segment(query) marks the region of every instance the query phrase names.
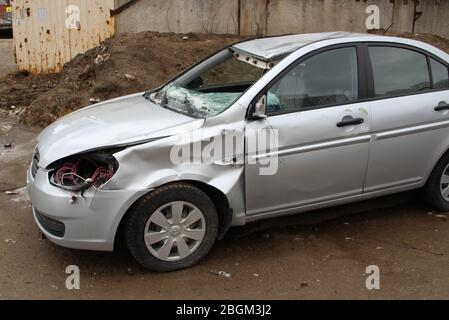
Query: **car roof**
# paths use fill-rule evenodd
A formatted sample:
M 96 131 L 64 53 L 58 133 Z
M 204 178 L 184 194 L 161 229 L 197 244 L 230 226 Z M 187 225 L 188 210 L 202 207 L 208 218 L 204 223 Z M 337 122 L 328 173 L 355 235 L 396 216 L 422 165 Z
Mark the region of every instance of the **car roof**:
M 366 36 L 369 34 L 346 32 L 332 32 L 314 33 L 291 35 L 268 37 L 249 40 L 238 43 L 230 47 L 233 51 L 246 54 L 263 61 L 273 61 L 285 56 L 309 44 L 324 40 L 342 38 Z M 368 36 L 382 38 L 382 36 L 376 36 L 370 35 Z

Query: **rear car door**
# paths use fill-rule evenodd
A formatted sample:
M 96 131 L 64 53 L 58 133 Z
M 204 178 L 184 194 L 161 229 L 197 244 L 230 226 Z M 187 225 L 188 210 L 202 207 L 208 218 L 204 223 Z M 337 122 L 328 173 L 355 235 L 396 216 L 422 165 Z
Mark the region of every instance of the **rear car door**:
M 388 189 L 411 187 L 423 184 L 435 164 L 447 148 L 449 133 L 449 113 L 446 106 L 449 102 L 449 73 L 447 63 L 416 48 L 393 44 L 371 43 L 368 47 L 369 58 L 372 68 L 371 89 L 374 100 L 368 103 L 372 116 L 372 128 L 373 134 L 368 169 L 364 192 L 373 192 Z
M 364 64 L 360 60 L 361 52 L 354 43 L 334 48 L 328 48 L 308 55 L 300 59 L 277 77 L 260 94 L 267 94 L 267 119 L 248 121 L 246 127 L 247 142 L 262 129 L 275 129 L 278 134 L 278 149 L 275 153 L 278 161 L 277 171 L 270 175 L 262 175 L 260 162 L 249 164 L 252 155 L 248 153 L 247 164 L 245 169 L 246 187 L 246 202 L 248 215 L 279 212 L 329 200 L 362 193 L 369 152 L 371 121 L 369 111 L 360 100 L 365 94 Z M 254 157 L 261 161 L 267 158 L 262 149 L 257 151 L 262 154 Z

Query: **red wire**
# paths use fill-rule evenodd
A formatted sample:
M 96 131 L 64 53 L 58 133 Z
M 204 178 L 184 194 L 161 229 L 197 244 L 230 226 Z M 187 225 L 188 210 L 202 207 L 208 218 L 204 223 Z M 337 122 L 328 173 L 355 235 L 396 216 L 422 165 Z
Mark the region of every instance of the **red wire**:
M 87 180 L 89 178 L 91 179 L 94 186 L 99 187 L 103 183 L 111 178 L 112 178 L 113 174 L 105 167 L 99 166 L 95 162 L 90 159 L 86 158 L 80 158 L 76 163 L 72 163 L 68 162 L 63 164 L 60 169 L 59 168 L 54 176 L 54 179 L 57 184 L 67 185 L 78 185 L 81 179 Z M 92 163 L 95 167 L 95 169 L 90 177 L 86 178 L 81 178 L 78 172 L 78 168 L 80 164 L 81 160 L 86 160 Z

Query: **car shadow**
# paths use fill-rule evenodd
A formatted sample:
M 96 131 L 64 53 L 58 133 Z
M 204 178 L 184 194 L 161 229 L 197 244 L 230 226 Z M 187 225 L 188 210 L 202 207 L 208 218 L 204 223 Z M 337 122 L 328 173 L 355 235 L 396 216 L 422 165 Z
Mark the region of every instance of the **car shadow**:
M 312 236 L 317 226 L 324 229 L 340 224 L 344 221 L 349 224 L 354 224 L 371 218 L 374 212 L 377 220 L 387 219 L 397 211 L 398 213 L 412 208 L 412 211 L 422 212 L 426 210 L 430 210 L 428 205 L 421 198 L 419 192 L 412 191 L 354 203 L 287 216 L 252 223 L 242 227 L 235 227 L 230 230 L 223 240 L 217 242 L 211 253 L 199 266 L 206 269 L 210 265 L 222 263 L 225 256 L 229 256 L 238 251 L 240 254 L 246 250 L 253 250 L 254 245 L 263 246 L 261 239 L 272 234 L 303 234 Z M 114 252 L 100 252 L 65 249 L 52 245 L 51 253 L 55 255 L 55 259 L 64 265 L 75 264 L 81 265 L 86 272 L 106 275 L 119 274 L 143 274 L 148 272 L 135 262 L 125 245 L 121 243 Z M 267 246 L 272 245 L 267 242 Z
M 379 211 L 385 209 L 390 209 L 396 207 L 414 206 L 423 209 L 428 206 L 423 199 L 419 191 L 415 190 L 413 191 L 405 192 L 381 197 L 348 204 L 321 209 L 264 220 L 252 223 L 242 227 L 237 227 L 231 228 L 226 237 L 231 238 L 242 238 L 249 237 L 254 234 L 276 229 L 289 228 L 303 228 L 309 226 L 322 225 L 328 223 L 339 223 L 342 218 L 349 221 L 353 219 L 359 220 L 364 218 L 364 214 L 369 214 L 373 211 Z M 376 216 L 381 218 L 381 214 Z

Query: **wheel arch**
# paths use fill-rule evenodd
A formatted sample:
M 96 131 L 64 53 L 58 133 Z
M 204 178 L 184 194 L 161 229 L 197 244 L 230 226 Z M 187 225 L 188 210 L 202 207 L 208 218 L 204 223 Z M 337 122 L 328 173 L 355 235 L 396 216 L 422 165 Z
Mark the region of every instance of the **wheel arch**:
M 442 150 L 436 159 L 436 161 L 433 161 L 432 165 L 428 171 L 425 178 L 425 184 L 426 186 L 431 176 L 435 169 L 443 158 L 448 154 L 449 154 L 449 147 L 444 147 L 446 148 L 442 148 Z M 447 141 L 448 142 L 449 144 L 449 141 Z
M 130 212 L 136 203 L 144 196 L 158 188 L 169 184 L 186 183 L 195 186 L 207 194 L 211 199 L 217 211 L 219 220 L 219 228 L 217 238 L 219 240 L 223 239 L 226 233 L 229 229 L 231 225 L 233 215 L 233 211 L 230 206 L 228 198 L 222 191 L 215 187 L 204 182 L 196 180 L 179 180 L 166 183 L 161 185 L 138 198 L 128 209 L 122 217 L 117 228 L 114 239 L 114 249 L 116 249 L 123 241 L 124 228 Z

